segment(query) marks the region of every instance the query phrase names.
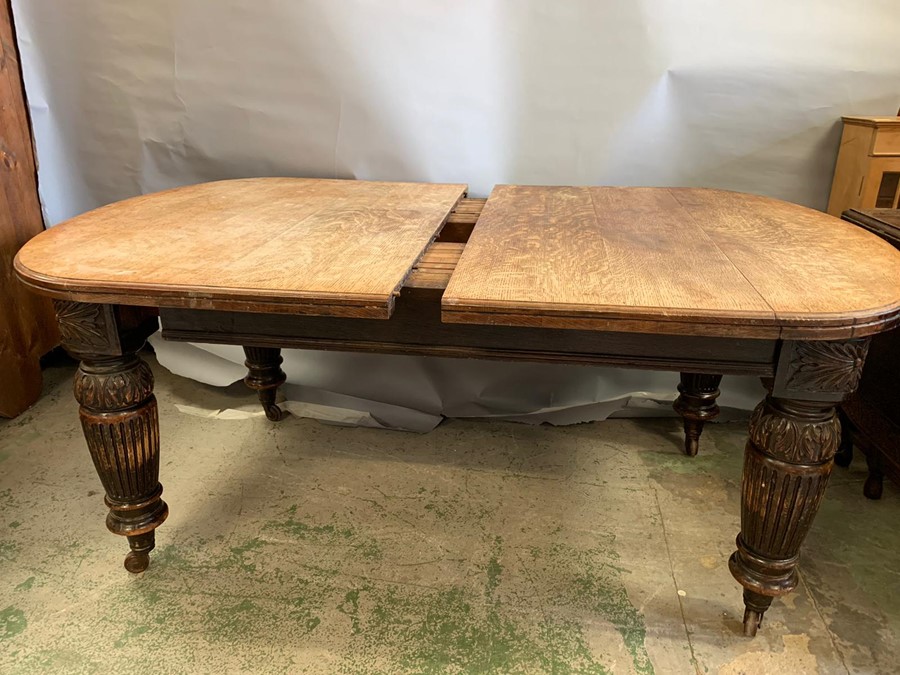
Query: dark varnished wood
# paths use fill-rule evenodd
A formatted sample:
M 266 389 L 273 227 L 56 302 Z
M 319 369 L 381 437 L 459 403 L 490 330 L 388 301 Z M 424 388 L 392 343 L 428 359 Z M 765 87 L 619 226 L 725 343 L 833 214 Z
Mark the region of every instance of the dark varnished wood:
M 404 288 L 397 301 L 394 314 L 390 321 L 356 319 L 352 321 L 322 317 L 253 314 L 236 312 L 192 311 L 165 308 L 160 310 L 164 337 L 171 340 L 345 351 L 562 363 L 589 365 L 615 365 L 640 368 L 680 371 L 695 368 L 730 374 L 772 375 L 777 341 L 687 336 L 673 336 L 454 324 L 442 324 L 440 318 L 439 291 Z
M 277 388 L 286 381 L 286 376 L 280 366 L 283 361 L 278 348 L 250 346 L 243 346 L 246 358 L 245 365 L 248 369 L 248 374 L 243 381 L 247 386 L 257 391 L 260 402 L 268 419 L 272 421 L 279 421 L 284 417 L 284 412 L 276 403 Z
M 799 550 L 821 502 L 841 436 L 840 423 L 834 405 L 856 386 L 868 346 L 868 339 L 841 343 L 784 343 L 782 348 L 772 392 L 755 410 L 751 417 L 742 481 L 741 532 L 737 539 L 737 549 L 729 563 L 732 574 L 744 587 L 745 612 L 744 633 L 753 637 L 773 597 L 788 593 L 796 586 Z
M 856 393 L 848 397 L 841 407 L 846 431 L 837 463 L 847 467 L 852 460 L 854 443 L 864 453 L 869 473 L 862 490 L 868 499 L 880 499 L 883 492 L 883 479 L 887 477 L 900 485 L 900 374 L 900 331 L 894 330 L 873 337 L 867 360 L 869 365 L 863 373 Z M 893 209 L 873 209 L 868 211 L 849 210 L 842 215 L 844 219 L 879 236 L 896 248 L 900 248 L 900 211 Z
M 106 494 L 105 502 L 109 510 L 106 523 L 110 532 L 126 536 L 131 550 L 124 561 L 129 572 L 143 572 L 149 564 L 149 552 L 155 547 L 155 530 L 168 516 L 168 507 L 161 498 L 162 487 L 159 481 L 159 430 L 157 404 L 153 392 L 153 377 L 148 365 L 135 354 L 156 327 L 155 311 L 55 300 L 64 349 L 81 361 L 74 383 L 75 398 L 80 404 L 79 414 L 88 448 Z
M 681 373 L 680 380 L 678 387 L 679 395 L 672 406 L 681 416 L 684 422 L 685 444 L 685 455 L 695 457 L 699 449 L 699 440 L 706 422 L 714 420 L 719 414 L 719 406 L 715 403 L 720 393 L 718 388 L 723 375 L 710 374 Z
M 842 466 L 849 466 L 852 459 L 854 445 L 860 448 L 864 455 L 869 473 L 863 487 L 865 497 L 876 500 L 881 498 L 883 491 L 883 481 L 886 476 L 900 485 L 900 426 L 883 407 L 885 401 L 871 398 L 871 390 L 862 389 L 856 394 L 848 397 L 841 405 L 842 423 L 846 426 L 847 432 L 842 444 L 843 457 L 838 463 Z M 863 377 L 862 386 L 867 385 L 868 368 Z M 876 379 L 884 376 L 880 374 L 872 374 Z

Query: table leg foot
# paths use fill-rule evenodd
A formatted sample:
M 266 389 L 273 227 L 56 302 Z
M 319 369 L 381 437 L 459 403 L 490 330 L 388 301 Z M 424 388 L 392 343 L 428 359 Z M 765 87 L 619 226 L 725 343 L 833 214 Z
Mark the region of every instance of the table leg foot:
M 723 375 L 681 373 L 680 380 L 678 387 L 679 395 L 672 406 L 681 415 L 684 421 L 685 444 L 684 451 L 687 456 L 696 456 L 699 449 L 699 440 L 703 430 L 705 422 L 713 420 L 719 415 L 719 408 L 716 401 L 720 393 L 718 388 Z
M 278 387 L 285 382 L 286 376 L 280 366 L 283 360 L 279 348 L 268 348 L 244 346 L 244 350 L 246 359 L 245 364 L 248 369 L 248 374 L 244 380 L 247 386 L 257 391 L 259 399 L 267 417 L 270 421 L 277 422 L 284 418 L 285 412 L 275 403 Z
M 765 613 L 771 604 L 773 599 L 772 597 L 745 590 L 744 595 L 745 612 L 743 618 L 743 634 L 747 637 L 755 637 L 758 629 L 761 625 Z
M 840 436 L 840 427 L 833 403 L 789 400 L 768 396 L 756 409 L 751 418 L 749 440 L 746 447 L 742 486 L 741 532 L 736 539 L 737 549 L 728 562 L 731 573 L 744 588 L 745 615 L 744 630 L 746 635 L 752 636 L 773 598 L 790 592 L 798 583 L 797 569 L 800 546 L 810 528 L 823 496 Z
M 127 554 L 124 563 L 125 568 L 131 573 L 136 574 L 143 572 L 148 568 L 150 561 L 149 554 L 155 547 L 155 532 L 151 531 L 142 535 L 132 536 L 128 537 L 129 544 L 132 550 Z

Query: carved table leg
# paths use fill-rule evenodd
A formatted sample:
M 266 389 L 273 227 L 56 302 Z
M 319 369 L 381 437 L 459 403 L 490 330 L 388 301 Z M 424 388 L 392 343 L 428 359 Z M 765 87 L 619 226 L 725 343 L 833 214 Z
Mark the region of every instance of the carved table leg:
M 684 422 L 685 444 L 684 449 L 687 456 L 696 456 L 699 446 L 699 441 L 705 422 L 714 420 L 719 415 L 719 408 L 716 401 L 720 393 L 718 388 L 723 375 L 681 373 L 680 380 L 678 387 L 679 395 L 672 406 L 680 414 Z
M 80 405 L 80 418 L 90 454 L 106 493 L 105 502 L 109 509 L 106 524 L 111 532 L 127 537 L 131 549 L 125 560 L 125 568 L 134 573 L 143 572 L 149 564 L 149 553 L 155 546 L 155 529 L 164 522 L 169 509 L 161 498 L 162 488 L 159 482 L 159 438 L 157 404 L 153 392 L 153 377 L 148 365 L 136 355 L 146 336 L 155 331 L 155 318 L 143 316 L 136 310 L 94 304 L 56 301 L 56 305 L 64 347 L 82 360 L 74 381 L 75 396 Z
M 278 387 L 285 382 L 286 376 L 280 367 L 283 359 L 278 348 L 271 348 L 244 346 L 244 350 L 246 359 L 245 364 L 248 369 L 248 375 L 243 379 L 247 386 L 253 389 L 257 390 L 259 399 L 269 420 L 278 421 L 282 419 L 285 413 L 275 402 Z
M 729 561 L 730 571 L 744 588 L 744 634 L 753 637 L 774 597 L 788 593 L 798 584 L 797 568 L 800 548 L 822 500 L 840 438 L 840 424 L 834 404 L 857 385 L 868 345 L 865 340 L 840 343 L 784 343 L 772 392 L 755 410 L 751 417 L 742 478 L 741 531 L 737 538 L 737 549 Z
M 799 548 L 808 531 L 823 495 L 840 432 L 833 404 L 779 399 L 770 396 L 756 408 L 750 422 L 750 439 L 746 447 L 742 487 L 741 531 L 737 539 L 737 550 L 729 561 L 732 574 L 744 587 L 745 614 L 744 619 L 744 635 L 753 636 L 774 596 L 789 593 L 796 585 Z

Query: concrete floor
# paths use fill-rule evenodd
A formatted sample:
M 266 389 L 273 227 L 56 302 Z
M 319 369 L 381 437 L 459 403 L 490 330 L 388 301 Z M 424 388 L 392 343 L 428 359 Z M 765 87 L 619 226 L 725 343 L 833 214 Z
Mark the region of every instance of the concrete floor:
M 677 420 L 614 421 L 563 428 L 450 420 L 428 435 L 332 427 L 302 419 L 225 421 L 193 418 L 177 412 L 175 403 L 229 404 L 250 399 L 250 393 L 221 392 L 168 374 L 149 357 L 157 377 L 163 447 L 161 478 L 171 511 L 146 574 L 131 577 L 122 566 L 126 542 L 105 532 L 102 495 L 82 438 L 71 393 L 72 366 L 47 370 L 44 398 L 18 420 L 0 422 L 0 672 L 5 673 L 778 673 L 896 673 L 900 662 L 900 493 L 889 485 L 880 504 L 862 498 L 863 468 L 837 469 L 825 503 L 805 547 L 801 585 L 790 597 L 774 603 L 755 641 L 740 637 L 741 593 L 726 567 L 736 531 L 744 424 L 709 426 L 698 459 L 682 457 Z

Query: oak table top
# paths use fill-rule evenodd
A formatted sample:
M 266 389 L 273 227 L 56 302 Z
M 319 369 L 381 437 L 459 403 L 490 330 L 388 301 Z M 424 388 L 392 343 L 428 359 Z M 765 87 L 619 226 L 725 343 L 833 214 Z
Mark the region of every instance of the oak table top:
M 846 222 L 807 208 L 759 196 L 710 189 L 496 186 L 466 243 L 441 301 L 444 322 L 652 333 L 771 338 L 837 339 L 864 336 L 891 326 L 900 312 L 900 255 L 890 245 Z M 78 301 L 389 319 L 397 293 L 466 191 L 466 186 L 283 178 L 220 181 L 134 198 L 81 215 L 51 229 L 29 242 L 18 255 L 15 267 L 25 282 L 54 297 Z
M 454 185 L 276 178 L 221 181 L 185 187 L 126 200 L 86 213 L 47 230 L 19 253 L 15 266 L 25 281 L 56 297 L 89 302 L 117 302 L 125 304 L 307 313 L 339 316 L 389 317 L 402 281 L 440 229 L 465 190 L 465 185 Z
M 900 255 L 889 245 L 850 224 L 808 208 L 759 196 L 711 189 L 503 186 L 495 187 L 464 250 L 442 299 L 444 321 L 564 328 L 763 337 L 837 338 L 867 335 L 896 320 L 900 302 Z

